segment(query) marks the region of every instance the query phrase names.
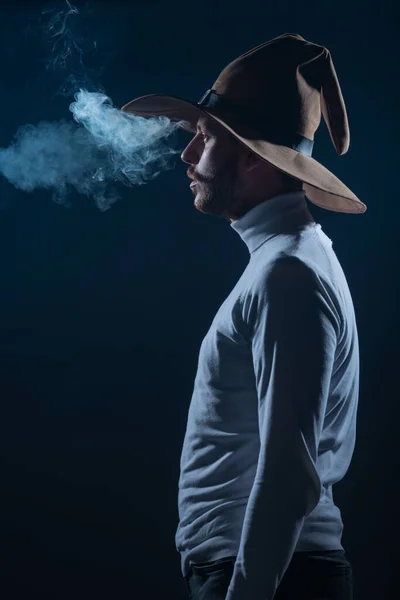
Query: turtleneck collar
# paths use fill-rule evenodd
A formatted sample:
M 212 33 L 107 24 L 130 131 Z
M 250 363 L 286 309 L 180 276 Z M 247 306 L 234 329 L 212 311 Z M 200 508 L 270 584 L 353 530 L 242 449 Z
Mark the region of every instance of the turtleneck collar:
M 247 246 L 251 254 L 264 243 L 279 233 L 292 231 L 309 222 L 315 221 L 308 209 L 304 191 L 298 191 L 278 195 L 271 198 L 254 207 L 238 220 L 232 222 L 231 226 L 240 236 Z

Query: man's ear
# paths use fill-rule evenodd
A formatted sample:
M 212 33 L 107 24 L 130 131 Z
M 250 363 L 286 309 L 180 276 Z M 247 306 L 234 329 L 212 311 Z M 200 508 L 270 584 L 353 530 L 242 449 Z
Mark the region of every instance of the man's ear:
M 263 162 L 256 154 L 251 151 L 247 151 L 245 155 L 244 161 L 244 165 L 245 169 L 249 172 L 254 171 L 254 169 L 261 167 L 260 166 Z

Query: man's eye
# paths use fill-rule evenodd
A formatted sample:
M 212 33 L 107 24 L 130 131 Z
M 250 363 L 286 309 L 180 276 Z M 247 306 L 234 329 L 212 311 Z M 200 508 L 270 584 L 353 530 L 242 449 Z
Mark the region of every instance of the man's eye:
M 202 134 L 203 140 L 205 143 L 209 138 L 209 136 L 205 135 L 207 134 Z

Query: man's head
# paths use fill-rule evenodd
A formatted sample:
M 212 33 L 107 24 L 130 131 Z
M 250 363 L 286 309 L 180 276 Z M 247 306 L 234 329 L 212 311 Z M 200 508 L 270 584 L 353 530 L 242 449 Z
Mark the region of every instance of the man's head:
M 197 125 L 197 132 L 181 155 L 182 160 L 189 165 L 188 175 L 198 183 L 192 187 L 195 198 L 195 206 L 201 212 L 227 218 L 233 221 L 238 219 L 258 204 L 276 195 L 302 189 L 302 182 L 283 173 L 256 155 L 235 138 L 218 123 L 209 117 L 205 115 L 199 118 Z

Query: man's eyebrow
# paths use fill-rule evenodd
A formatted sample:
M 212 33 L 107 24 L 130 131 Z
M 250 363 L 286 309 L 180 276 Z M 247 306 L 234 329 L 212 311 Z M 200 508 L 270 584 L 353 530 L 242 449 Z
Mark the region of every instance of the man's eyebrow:
M 210 133 L 214 133 L 215 129 L 214 128 L 211 124 L 201 123 L 199 124 L 198 122 L 197 127 L 197 131 L 203 131 L 201 130 L 207 131 Z

